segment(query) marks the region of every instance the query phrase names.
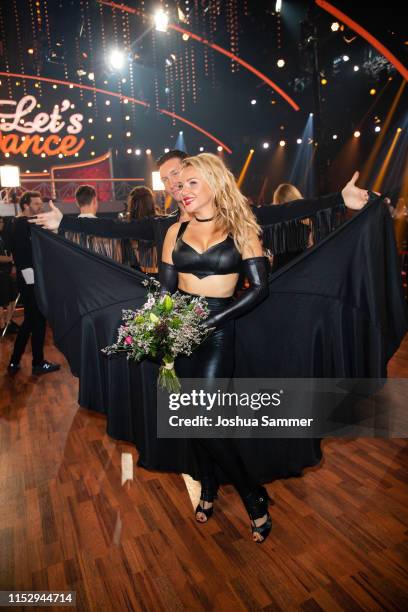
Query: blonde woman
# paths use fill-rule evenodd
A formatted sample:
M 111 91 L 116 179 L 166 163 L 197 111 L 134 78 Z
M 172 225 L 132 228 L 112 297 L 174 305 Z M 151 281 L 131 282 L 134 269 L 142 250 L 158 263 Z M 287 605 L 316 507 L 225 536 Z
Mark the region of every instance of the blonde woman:
M 268 295 L 268 269 L 259 237 L 260 229 L 244 197 L 240 192 L 233 176 L 217 156 L 206 153 L 183 160 L 180 178 L 182 185 L 182 202 L 192 221 L 177 223 L 168 230 L 164 243 L 160 271 L 160 280 L 163 288 L 172 294 L 176 289 L 188 294 L 206 296 L 211 313 L 206 322 L 207 326 L 217 328 L 190 358 L 178 359 L 177 370 L 179 375 L 187 378 L 231 378 L 233 373 L 234 335 L 234 318 L 252 308 Z M 206 522 L 212 514 L 212 503 L 217 490 L 214 474 L 214 462 L 218 464 L 236 488 L 244 503 L 252 522 L 253 539 L 259 543 L 267 537 L 271 529 L 271 519 L 267 510 L 268 498 L 266 490 L 253 481 L 235 447 L 233 440 L 226 439 L 193 440 L 201 477 L 202 489 L 200 502 L 196 510 L 196 521 Z M 232 299 L 241 269 L 249 282 L 249 288 L 236 301 Z

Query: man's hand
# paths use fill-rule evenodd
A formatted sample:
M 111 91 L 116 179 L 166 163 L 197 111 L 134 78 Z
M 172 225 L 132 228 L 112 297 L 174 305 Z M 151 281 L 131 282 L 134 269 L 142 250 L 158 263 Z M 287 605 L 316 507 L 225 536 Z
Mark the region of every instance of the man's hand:
M 355 210 L 362 209 L 367 202 L 369 198 L 368 191 L 360 188 L 356 186 L 356 182 L 359 176 L 359 172 L 356 171 L 351 179 L 345 186 L 341 193 L 344 201 L 347 208 Z
M 29 222 L 39 225 L 47 229 L 52 230 L 57 230 L 61 222 L 63 215 L 59 209 L 55 206 L 50 199 L 49 204 L 51 209 L 50 212 L 44 213 L 39 214 L 34 218 L 29 219 Z

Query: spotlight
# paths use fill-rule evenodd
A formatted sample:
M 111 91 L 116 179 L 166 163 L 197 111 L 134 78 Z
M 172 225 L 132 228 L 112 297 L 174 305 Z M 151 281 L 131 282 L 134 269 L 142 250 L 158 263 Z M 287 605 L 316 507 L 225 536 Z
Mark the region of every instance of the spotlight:
M 354 133 L 354 137 L 359 138 L 361 134 L 360 131 L 356 130 Z
M 131 136 L 131 132 L 129 131 L 126 132 L 126 137 L 130 137 Z
M 286 141 L 285 140 L 281 140 L 279 143 L 280 148 L 281 147 L 284 147 L 286 145 Z
M 322 78 L 321 80 L 321 84 L 324 86 L 327 85 L 328 82 L 326 78 Z
M 55 84 L 53 84 L 53 89 L 57 89 L 57 85 Z M 18 82 L 15 84 L 20 84 Z
M 333 134 L 332 138 L 333 140 L 337 140 L 338 136 L 337 134 Z
M 298 138 L 296 142 L 298 143 L 296 144 L 302 144 L 302 139 L 300 138 Z
M 112 49 L 110 52 L 108 62 L 111 69 L 115 70 L 119 70 L 123 67 L 125 60 L 125 56 L 123 52 L 118 49 Z
M 355 72 L 359 71 L 359 67 L 358 65 L 354 65 L 353 70 Z
M 264 142 L 262 146 L 263 146 L 264 149 L 268 149 L 270 145 L 268 142 Z
M 108 134 L 107 138 L 108 136 L 108 139 L 110 139 L 112 138 L 112 134 Z
M 128 154 L 131 154 L 132 153 L 132 149 L 130 148 L 128 148 L 127 151 Z
M 151 154 L 151 149 L 147 148 L 149 149 L 146 149 L 146 154 L 149 155 Z
M 91 151 L 91 156 L 95 156 L 95 151 Z
M 185 33 L 182 36 L 182 40 L 186 42 L 187 41 L 189 40 L 189 35 Z
M 285 66 L 285 60 L 281 58 L 277 62 L 277 67 L 282 68 Z
M 179 135 L 183 135 L 183 131 L 179 131 Z
M 111 122 L 111 117 L 109 116 L 105 118 L 107 119 L 106 120 L 107 122 Z
M 110 100 L 106 100 L 105 103 L 105 105 L 109 106 L 110 104 Z
M 339 30 L 340 26 L 341 25 L 337 22 L 332 22 L 331 27 L 331 31 L 333 31 L 334 32 Z
M 376 94 L 376 90 L 375 88 L 371 88 L 369 94 L 370 92 L 370 95 L 374 96 Z
M 169 148 L 165 148 L 164 151 L 164 153 L 168 153 L 169 152 Z
M 126 121 L 129 121 L 130 120 L 130 116 L 128 115 L 126 115 L 125 118 Z
M 88 123 L 93 123 L 93 118 L 88 118 Z
M 256 105 L 257 101 L 256 99 L 251 99 L 251 105 Z
M 28 48 L 27 52 L 29 53 L 27 54 L 33 55 L 34 53 L 34 49 L 32 48 Z
M 154 16 L 155 28 L 158 31 L 165 32 L 167 31 L 168 21 L 168 17 L 165 12 L 161 9 L 159 9 Z
M 96 80 L 95 79 L 95 75 L 94 72 L 89 72 L 88 75 L 88 79 L 92 81 Z
M 92 102 L 88 102 L 87 105 L 88 107 L 92 107 Z
M 199 147 L 199 151 L 202 152 L 204 151 L 204 147 L 200 146 L 202 147 Z
M 223 147 L 219 145 L 217 148 L 217 150 L 218 152 L 222 152 L 223 151 Z
M 127 79 L 123 77 L 122 79 L 122 83 L 126 83 L 127 81 Z
M 348 62 L 350 58 L 349 57 L 348 55 L 343 55 L 342 58 L 344 62 Z
M 276 0 L 275 8 L 275 12 L 278 13 L 280 13 L 282 8 L 282 0 Z
M 141 154 L 141 150 L 139 149 L 135 149 L 135 154 L 138 156 L 142 155 Z
M 310 112 L 309 115 L 309 117 L 313 117 L 313 112 Z
M 124 98 L 123 102 L 124 104 L 128 104 L 129 101 L 128 98 Z
M 381 128 L 378 124 L 374 129 L 375 132 L 378 133 L 381 131 Z

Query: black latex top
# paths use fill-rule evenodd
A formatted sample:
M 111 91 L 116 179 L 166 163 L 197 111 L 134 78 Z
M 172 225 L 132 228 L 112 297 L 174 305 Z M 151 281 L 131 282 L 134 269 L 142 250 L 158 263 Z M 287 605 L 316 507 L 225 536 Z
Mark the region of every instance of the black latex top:
M 235 273 L 239 273 L 242 261 L 241 255 L 237 249 L 233 239 L 229 236 L 224 240 L 210 247 L 202 253 L 199 252 L 186 242 L 182 238 L 189 222 L 183 222 L 180 226 L 172 256 L 174 264 L 178 272 L 190 273 L 200 278 L 212 275 L 221 275 Z

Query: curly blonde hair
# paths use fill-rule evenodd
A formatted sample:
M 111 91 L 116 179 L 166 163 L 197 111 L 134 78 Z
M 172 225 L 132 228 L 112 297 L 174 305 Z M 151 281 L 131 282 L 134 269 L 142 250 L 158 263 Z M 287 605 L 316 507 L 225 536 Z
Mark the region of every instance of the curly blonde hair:
M 198 155 L 185 158 L 182 162 L 182 168 L 191 167 L 197 169 L 202 175 L 205 181 L 209 186 L 214 195 L 215 219 L 216 227 L 224 231 L 233 238 L 238 251 L 242 252 L 245 245 L 255 234 L 260 237 L 262 232 L 245 196 L 240 191 L 232 173 L 218 156 L 210 153 L 202 153 Z

